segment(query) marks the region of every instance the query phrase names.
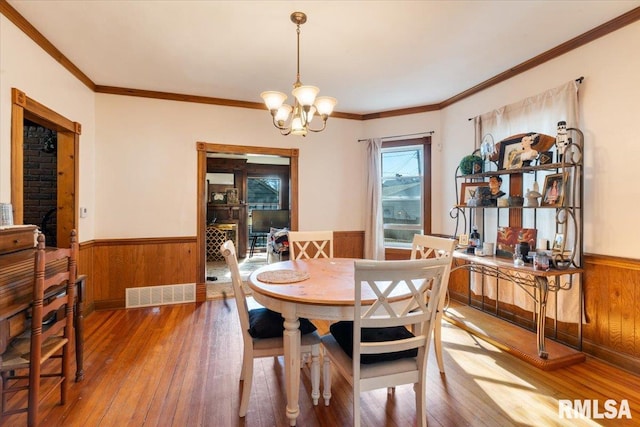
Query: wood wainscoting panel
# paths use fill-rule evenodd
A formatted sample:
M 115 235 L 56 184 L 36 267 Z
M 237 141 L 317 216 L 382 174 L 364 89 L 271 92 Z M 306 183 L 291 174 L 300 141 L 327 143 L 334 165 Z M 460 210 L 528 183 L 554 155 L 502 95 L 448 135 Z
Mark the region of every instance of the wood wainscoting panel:
M 93 251 L 95 243 L 94 241 L 89 241 L 87 242 L 83 242 L 79 245 L 78 264 L 78 275 L 86 275 L 84 291 L 84 302 L 83 311 L 85 316 L 95 310 L 94 284 L 93 284 L 95 280 L 93 272 Z
M 96 240 L 93 247 L 93 296 L 96 309 L 117 308 L 125 308 L 125 288 L 175 284 L 196 283 L 196 268 L 197 248 L 195 236 L 189 237 L 150 238 L 128 239 Z
M 586 322 L 583 327 L 583 350 L 616 365 L 637 373 L 640 373 L 640 260 L 598 255 L 586 255 L 585 260 L 585 276 L 584 285 Z
M 355 258 L 362 259 L 364 256 L 364 231 L 334 231 L 334 257 L 339 258 Z

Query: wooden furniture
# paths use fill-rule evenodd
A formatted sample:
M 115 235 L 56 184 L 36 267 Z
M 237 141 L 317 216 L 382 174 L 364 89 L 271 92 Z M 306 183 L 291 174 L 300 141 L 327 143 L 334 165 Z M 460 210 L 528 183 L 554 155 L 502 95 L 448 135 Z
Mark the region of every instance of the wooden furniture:
M 299 413 L 300 347 L 299 317 L 334 321 L 354 319 L 355 294 L 354 287 L 354 259 L 336 258 L 319 258 L 315 259 L 283 261 L 266 265 L 253 272 L 248 279 L 255 300 L 267 308 L 280 313 L 285 319 L 284 344 L 286 388 L 287 392 L 287 416 L 291 425 L 295 425 Z M 259 277 L 262 273 L 275 270 L 289 273 L 308 274 L 308 279 L 286 285 L 262 282 Z M 391 304 L 406 299 L 411 292 L 402 286 L 386 297 Z M 376 294 L 369 288 L 363 288 L 361 301 L 362 307 L 372 305 L 376 300 Z M 325 401 L 331 396 L 326 379 L 323 394 Z
M 433 324 L 434 330 L 434 349 L 440 373 L 444 373 L 444 363 L 442 353 L 441 327 L 451 268 L 451 264 L 453 260 L 452 256 L 456 243 L 455 239 L 450 239 L 427 235 L 422 235 L 416 234 L 413 239 L 410 259 L 448 258 L 449 262 L 443 276 L 443 292 L 440 293 L 440 298 L 437 307 L 437 316 L 436 320 Z
M 77 272 L 78 245 L 75 230 L 71 234 L 71 248 L 45 251 L 45 236 L 39 233 L 34 263 L 33 300 L 29 330 L 12 341 L 6 351 L 0 355 L 0 373 L 2 377 L 2 416 L 27 412 L 27 423 L 30 427 L 39 425 L 38 409 L 41 397 L 41 378 L 56 378 L 52 385 L 49 381 L 50 390 L 42 395 L 46 395 L 60 386 L 60 404 L 66 404 L 69 385 L 71 354 L 71 345 L 73 338 L 74 321 L 73 316 L 74 295 Z M 20 408 L 8 408 L 7 397 L 21 391 L 28 391 L 28 406 Z M 65 266 L 64 270 L 46 278 L 46 264 L 59 261 Z M 59 368 L 42 368 L 50 365 L 53 360 L 58 360 L 60 364 Z M 45 294 L 54 292 L 53 296 L 46 298 Z M 27 386 L 19 381 L 28 379 Z
M 245 258 L 248 248 L 248 226 L 247 221 L 248 217 L 246 204 L 225 204 L 209 203 L 207 209 L 207 219 L 208 227 L 213 226 L 218 226 L 224 224 L 235 224 L 236 236 L 234 240 L 238 249 L 238 254 L 241 258 Z M 216 253 L 220 245 L 215 245 Z
M 241 400 L 239 412 L 239 417 L 244 417 L 247 412 L 252 383 L 254 359 L 266 357 L 280 356 L 284 354 L 284 344 L 282 336 L 270 338 L 255 338 L 250 335 L 250 315 L 239 269 L 234 245 L 232 241 L 227 241 L 220 248 L 230 270 L 244 344 L 242 369 L 240 378 L 243 383 Z M 320 369 L 319 364 L 320 340 L 319 333 L 315 332 L 302 335 L 300 342 L 300 352 L 312 354 L 311 370 L 312 388 L 312 397 L 315 406 L 318 402 L 319 396 Z
M 0 253 L 0 353 L 5 352 L 10 342 L 16 337 L 23 333 L 27 327 L 27 316 L 33 300 L 34 260 L 36 250 L 34 246 L 34 236 L 35 226 L 18 226 L 0 230 L 0 247 L 18 249 L 9 253 Z M 84 375 L 83 364 L 83 322 L 83 305 L 86 294 L 85 285 L 86 277 L 82 275 L 77 278 L 76 283 L 74 311 L 75 333 L 76 381 L 81 381 Z M 51 260 L 47 265 L 46 276 L 48 277 L 64 270 L 65 266 L 63 262 Z M 55 251 L 57 248 L 47 247 L 44 251 Z M 54 295 L 55 291 L 46 293 L 48 297 Z M 16 240 L 23 243 L 18 246 L 14 243 Z
M 328 258 L 333 258 L 333 231 L 289 231 L 289 243 L 291 259 L 300 259 L 319 258 L 323 257 Z
M 584 136 L 579 129 L 572 128 L 567 130 L 570 136 L 559 154 L 553 146 L 556 138 L 546 135 L 539 135 L 539 146 L 533 145 L 547 161 L 535 160 L 532 164 L 522 163 L 510 167 L 505 160 L 506 152 L 519 145 L 526 134 L 515 135 L 499 142 L 495 154 L 490 158 L 498 164 L 488 163 L 487 169 L 496 169 L 468 175 L 459 175 L 457 169 L 455 179 L 456 191 L 471 187 L 489 186 L 492 177 L 499 177 L 507 187 L 499 188 L 509 193 L 502 198 L 490 196 L 468 200 L 463 196 L 450 214 L 457 221 L 455 235 L 462 225 L 464 234 L 473 224 L 477 226 L 485 242 L 495 242 L 497 256 L 476 256 L 463 250 L 455 252 L 456 268 L 469 270 L 468 288 L 465 303 L 486 313 L 515 323 L 536 332 L 537 353 L 525 359 L 544 369 L 549 369 L 549 354 L 545 348 L 545 336 L 580 350 L 582 346 L 583 272 L 583 192 L 583 170 Z M 526 238 L 532 250 L 545 251 L 551 260 L 551 269 L 535 270 L 530 259 L 524 266 L 516 265 L 512 256 L 513 248 L 520 240 L 510 241 L 509 236 L 536 236 Z M 545 329 L 546 314 L 551 314 L 554 321 L 552 330 Z M 559 195 L 547 198 L 548 192 L 559 181 Z M 540 239 L 551 242 L 550 247 L 537 248 Z M 541 199 L 534 190 L 539 180 Z M 547 310 L 550 295 L 553 302 L 553 309 Z M 501 298 L 506 294 L 512 295 L 511 300 Z M 528 196 L 527 202 L 522 204 L 523 196 Z M 525 296 L 516 299 L 516 294 Z M 577 355 L 576 360 L 585 360 Z M 564 307 L 558 303 L 563 299 Z M 557 294 L 564 290 L 562 297 Z
M 351 327 L 352 331 L 352 356 L 346 353 L 344 347 L 348 347 L 348 343 L 340 344 L 340 339 L 333 328 L 341 324 L 332 325 L 332 333 L 323 336 L 322 341 L 326 356 L 331 359 L 332 365 L 353 385 L 353 426 L 360 427 L 360 392 L 406 384 L 414 384 L 417 426 L 426 426 L 426 386 L 428 351 L 441 294 L 445 289 L 443 278 L 450 265 L 450 261 L 447 257 L 404 261 L 378 261 L 360 260 L 355 262 L 354 283 L 355 293 L 355 317 Z M 402 285 L 415 290 L 411 297 L 394 306 L 387 303 L 387 296 Z M 362 308 L 362 294 L 364 289 L 375 291 L 377 297 L 371 307 Z M 408 332 L 407 327 L 413 327 L 413 333 Z M 396 359 L 388 353 L 396 353 Z M 373 334 L 369 328 L 376 329 Z M 372 336 L 365 338 L 365 334 Z
M 207 261 L 215 261 L 224 259 L 220 252 L 219 247 L 226 241 L 231 239 L 237 247 L 238 241 L 238 226 L 234 223 L 216 223 L 207 226 L 206 234 L 207 240 Z

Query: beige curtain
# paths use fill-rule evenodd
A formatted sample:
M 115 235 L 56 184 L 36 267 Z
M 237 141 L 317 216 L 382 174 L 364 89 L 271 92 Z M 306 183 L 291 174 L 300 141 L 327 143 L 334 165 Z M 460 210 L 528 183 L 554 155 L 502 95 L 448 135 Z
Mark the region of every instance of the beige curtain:
M 573 80 L 560 86 L 512 104 L 504 106 L 478 116 L 474 118 L 476 146 L 478 148 L 483 137 L 487 134 L 491 134 L 496 142 L 512 135 L 531 131 L 551 135 L 555 135 L 557 131 L 557 123 L 562 120 L 567 121 L 567 128 L 578 127 L 579 118 L 578 103 L 578 81 Z
M 382 185 L 381 180 L 382 172 L 381 157 L 382 141 L 378 138 L 366 140 L 368 161 L 367 192 L 365 230 L 364 255 L 366 259 L 380 260 L 384 260 L 385 256 L 384 249 L 384 238 L 383 219 L 381 201 Z

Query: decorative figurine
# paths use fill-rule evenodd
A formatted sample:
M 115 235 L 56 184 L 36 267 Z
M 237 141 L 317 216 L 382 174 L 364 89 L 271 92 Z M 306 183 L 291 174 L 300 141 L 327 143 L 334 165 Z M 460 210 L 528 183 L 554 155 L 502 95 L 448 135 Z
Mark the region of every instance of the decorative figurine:
M 557 162 L 561 163 L 564 155 L 565 149 L 568 144 L 567 135 L 566 125 L 566 121 L 559 121 L 557 125 L 557 135 L 555 144 L 557 151 Z

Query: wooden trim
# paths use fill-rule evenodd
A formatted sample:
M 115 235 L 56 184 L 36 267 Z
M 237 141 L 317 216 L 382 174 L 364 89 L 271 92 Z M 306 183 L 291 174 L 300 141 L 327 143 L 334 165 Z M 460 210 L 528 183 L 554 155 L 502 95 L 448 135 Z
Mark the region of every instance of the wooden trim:
M 192 236 L 182 236 L 180 237 L 166 237 L 144 238 L 131 238 L 109 239 L 98 239 L 91 242 L 91 246 L 95 247 L 118 246 L 143 245 L 169 244 L 184 243 L 192 243 L 196 241 L 196 238 Z
M 330 117 L 355 120 L 368 120 L 421 113 L 440 110 L 466 98 L 533 68 L 635 22 L 640 19 L 640 6 L 603 24 L 493 77 L 456 95 L 439 103 L 365 114 L 334 112 Z M 262 103 L 201 96 L 144 90 L 101 85 L 97 85 L 67 58 L 5 0 L 0 0 L 0 12 L 12 22 L 37 44 L 71 73 L 93 91 L 97 93 L 132 96 L 188 102 L 266 110 Z
M 79 139 L 81 128 L 80 124 L 72 121 L 27 96 L 24 92 L 16 88 L 12 88 L 11 168 L 11 200 L 14 210 L 14 222 L 22 225 L 24 218 L 24 147 L 24 119 L 36 122 L 42 126 L 56 131 L 58 136 L 57 175 L 58 210 L 57 215 L 57 230 L 58 246 L 69 246 L 69 237 L 72 229 L 78 229 L 78 216 L 77 209 L 79 201 Z
M 298 226 L 298 193 L 299 189 L 298 185 L 299 149 L 295 149 L 237 145 L 219 144 L 203 142 L 196 142 L 196 149 L 198 158 L 197 163 L 197 228 L 196 245 L 197 249 L 196 298 L 197 303 L 204 301 L 206 296 L 205 288 L 206 250 L 206 239 L 205 235 L 207 207 L 207 192 L 204 187 L 207 169 L 207 153 L 240 154 L 257 154 L 281 156 L 290 158 L 289 170 L 291 183 L 290 194 L 291 229 L 296 230 Z
M 12 104 L 11 131 L 11 201 L 13 208 L 14 224 L 22 224 L 24 216 L 24 184 L 23 180 L 24 172 L 24 154 L 23 150 L 24 138 L 24 108 L 17 102 Z
M 456 95 L 444 101 L 439 104 L 439 109 L 442 109 L 493 86 L 558 57 L 628 25 L 640 19 L 640 6 L 628 12 L 605 23 L 574 38 L 513 67 L 483 82 Z
M 29 22 L 20 14 L 5 0 L 0 0 L 0 12 L 10 21 L 54 59 L 58 62 L 73 75 L 90 89 L 95 91 L 95 85 L 91 79 L 87 76 L 61 52 Z
M 640 270 L 640 259 L 635 259 L 618 257 L 605 255 L 589 254 L 584 254 L 584 263 L 588 265 L 589 264 L 610 267 L 618 268 L 637 271 Z

